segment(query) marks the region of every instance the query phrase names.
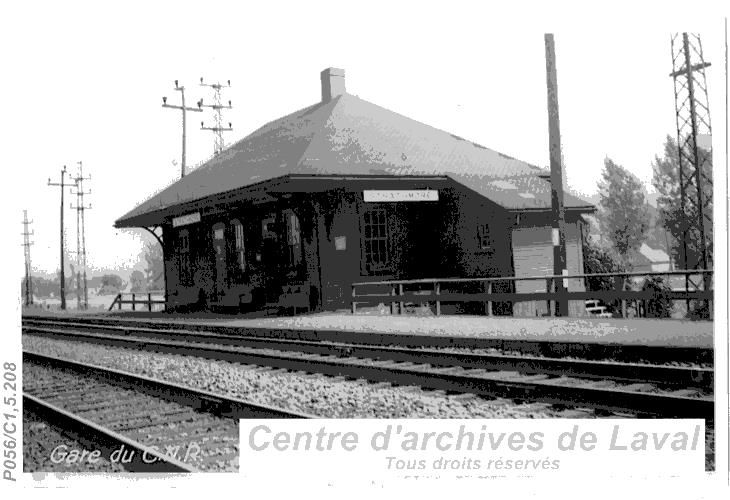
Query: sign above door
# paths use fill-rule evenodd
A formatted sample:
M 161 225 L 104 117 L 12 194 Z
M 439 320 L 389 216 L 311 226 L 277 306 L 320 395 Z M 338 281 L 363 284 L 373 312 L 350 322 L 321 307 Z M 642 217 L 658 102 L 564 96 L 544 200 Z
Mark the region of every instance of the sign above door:
M 425 189 L 419 190 L 363 190 L 364 202 L 398 202 L 421 201 L 439 201 L 438 190 Z

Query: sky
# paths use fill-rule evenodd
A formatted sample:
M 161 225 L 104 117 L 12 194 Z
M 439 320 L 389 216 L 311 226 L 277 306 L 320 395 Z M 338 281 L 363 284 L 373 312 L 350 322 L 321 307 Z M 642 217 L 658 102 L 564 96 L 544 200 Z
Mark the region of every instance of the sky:
M 22 211 L 27 208 L 34 232 L 32 258 L 35 272 L 54 273 L 59 267 L 59 188 L 46 186 L 49 178 L 58 183 L 62 166 L 74 173 L 80 160 L 91 177 L 87 226 L 87 256 L 92 269 L 114 269 L 138 265 L 144 232 L 114 229 L 112 222 L 179 177 L 181 146 L 181 112 L 162 108 L 162 96 L 177 105 L 180 95 L 173 90 L 175 80 L 186 86 L 187 103 L 213 99 L 209 89 L 198 86 L 199 78 L 232 82 L 223 97 L 234 105 L 223 117 L 235 130 L 226 134 L 227 143 L 236 142 L 265 123 L 321 100 L 319 72 L 326 67 L 345 68 L 347 91 L 386 108 L 528 162 L 547 167 L 549 162 L 545 73 L 544 32 L 555 33 L 561 127 L 566 184 L 573 190 L 594 195 L 606 155 L 632 172 L 651 189 L 651 163 L 668 134 L 676 135 L 670 49 L 670 33 L 684 31 L 701 33 L 705 59 L 713 64 L 707 71 L 717 159 L 724 159 L 725 89 L 723 15 L 711 3 L 693 2 L 693 13 L 681 3 L 612 2 L 612 9 L 589 10 L 577 3 L 524 3 L 510 11 L 487 2 L 163 2 L 17 2 L 3 7 L 1 95 L 4 101 L 0 132 L 6 199 L 3 228 L 17 237 L 16 268 L 22 273 Z M 212 123 L 211 113 L 188 113 L 187 165 L 197 165 L 213 154 L 214 135 L 198 128 L 201 120 Z M 76 198 L 66 194 L 66 242 L 75 249 L 75 213 L 67 207 Z

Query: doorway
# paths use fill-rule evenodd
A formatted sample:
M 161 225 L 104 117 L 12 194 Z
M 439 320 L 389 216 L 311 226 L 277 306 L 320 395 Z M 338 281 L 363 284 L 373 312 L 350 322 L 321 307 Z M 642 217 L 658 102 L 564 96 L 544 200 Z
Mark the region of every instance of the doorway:
M 226 245 L 225 234 L 225 226 L 222 222 L 213 226 L 212 231 L 214 255 L 215 264 L 214 268 L 215 272 L 214 284 L 215 302 L 218 302 L 225 293 L 227 278 Z

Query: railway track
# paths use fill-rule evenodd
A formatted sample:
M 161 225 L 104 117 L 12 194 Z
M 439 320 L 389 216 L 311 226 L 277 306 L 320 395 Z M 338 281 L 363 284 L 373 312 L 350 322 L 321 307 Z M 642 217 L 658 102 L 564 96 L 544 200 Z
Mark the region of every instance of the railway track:
M 376 381 L 491 397 L 506 397 L 521 401 L 537 401 L 566 407 L 591 408 L 605 414 L 630 414 L 646 417 L 713 419 L 714 401 L 712 394 L 713 371 L 706 368 L 563 359 L 516 355 L 486 355 L 435 349 L 420 349 L 335 342 L 235 336 L 185 330 L 168 330 L 111 324 L 103 325 L 68 321 L 58 322 L 24 321 L 23 332 L 53 337 L 135 349 L 178 354 L 221 360 Z
M 24 408 L 56 426 L 91 449 L 100 451 L 102 457 L 113 462 L 115 453 L 126 471 L 160 472 L 236 471 L 238 467 L 238 418 L 307 418 L 311 416 L 252 403 L 130 373 L 24 351 L 23 356 L 24 384 Z
M 93 326 L 97 328 L 115 326 L 136 330 L 141 328 L 159 331 L 163 334 L 169 332 L 254 338 L 270 338 L 292 340 L 306 340 L 318 342 L 339 342 L 363 345 L 440 349 L 457 347 L 473 350 L 495 349 L 506 352 L 513 351 L 528 355 L 555 358 L 570 357 L 587 360 L 609 360 L 657 364 L 663 364 L 668 361 L 692 365 L 713 365 L 713 349 L 694 347 L 662 346 L 651 345 L 594 343 L 531 339 L 504 339 L 485 337 L 461 337 L 399 333 L 381 333 L 351 331 L 228 326 L 194 322 L 183 323 L 170 320 L 151 320 L 111 317 L 53 317 L 28 315 L 23 317 L 23 324 L 49 325 L 76 324 L 81 328 Z

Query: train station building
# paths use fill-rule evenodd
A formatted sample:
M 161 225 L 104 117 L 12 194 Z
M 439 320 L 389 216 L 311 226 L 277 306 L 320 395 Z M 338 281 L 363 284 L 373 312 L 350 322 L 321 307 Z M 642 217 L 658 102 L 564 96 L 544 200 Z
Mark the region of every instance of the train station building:
M 167 307 L 171 309 L 228 307 L 232 308 L 301 307 L 316 311 L 349 308 L 351 283 L 373 280 L 460 277 L 499 277 L 552 275 L 553 259 L 549 173 L 543 169 L 398 114 L 345 92 L 345 71 L 329 67 L 321 73 L 322 101 L 266 124 L 118 219 L 115 227 L 162 229 Z M 581 226 L 583 214 L 594 211 L 593 205 L 565 193 L 567 263 L 570 275 L 583 273 Z M 528 316 L 539 314 L 536 304 L 517 304 L 513 314 Z M 517 282 L 515 291 L 539 291 L 544 282 Z M 570 290 L 582 290 L 582 282 L 571 279 Z

